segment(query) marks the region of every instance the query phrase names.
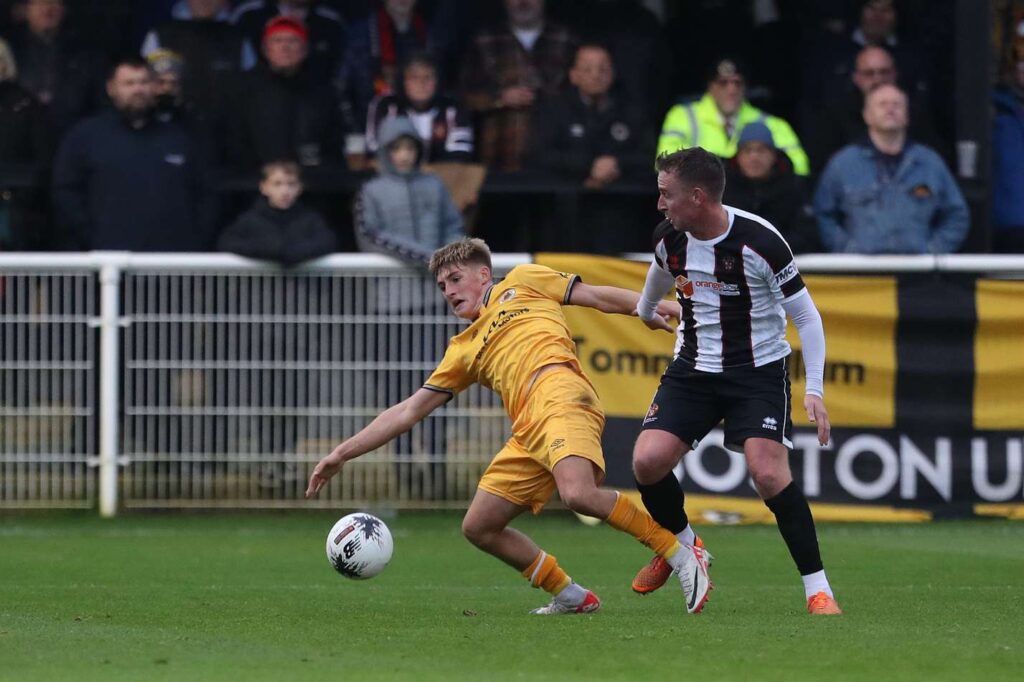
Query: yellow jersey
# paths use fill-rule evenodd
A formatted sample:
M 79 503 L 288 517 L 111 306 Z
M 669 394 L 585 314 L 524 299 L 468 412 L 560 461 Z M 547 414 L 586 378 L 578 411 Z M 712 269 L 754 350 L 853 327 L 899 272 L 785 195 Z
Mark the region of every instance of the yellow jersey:
M 585 380 L 561 306 L 567 304 L 578 275 L 556 271 L 541 265 L 527 264 L 514 267 L 503 280 L 492 284 L 484 296 L 479 316 L 470 326 L 452 338 L 441 362 L 424 384 L 424 388 L 454 395 L 477 382 L 499 394 L 511 419 L 515 422 L 523 408 L 530 379 L 537 369 L 554 363 L 566 363 Z

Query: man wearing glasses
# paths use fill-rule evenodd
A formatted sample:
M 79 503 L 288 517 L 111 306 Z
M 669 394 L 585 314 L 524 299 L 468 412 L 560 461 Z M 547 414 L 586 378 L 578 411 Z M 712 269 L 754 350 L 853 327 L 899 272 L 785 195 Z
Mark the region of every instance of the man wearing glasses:
M 789 124 L 781 118 L 773 116 L 755 107 L 746 100 L 746 83 L 743 72 L 736 61 L 727 58 L 716 61 L 711 71 L 706 92 L 698 101 L 678 104 L 670 109 L 664 121 L 657 149 L 657 154 L 670 153 L 680 149 L 700 146 L 722 158 L 732 158 L 736 153 L 739 136 L 744 126 L 755 121 L 763 122 L 771 131 L 776 147 L 788 156 L 797 175 L 808 175 L 809 162 L 798 138 Z

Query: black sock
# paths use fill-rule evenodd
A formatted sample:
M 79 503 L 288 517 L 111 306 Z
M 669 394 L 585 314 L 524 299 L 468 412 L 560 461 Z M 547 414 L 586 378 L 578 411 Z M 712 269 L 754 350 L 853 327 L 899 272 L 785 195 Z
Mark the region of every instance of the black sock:
M 647 485 L 636 483 L 645 507 L 655 521 L 660 525 L 674 534 L 682 532 L 688 526 L 688 519 L 684 507 L 684 497 L 682 489 L 674 473 L 670 471 L 664 478 L 655 483 Z
M 814 522 L 806 498 L 794 481 L 774 497 L 765 501 L 766 505 L 775 515 L 779 530 L 799 571 L 802 576 L 823 570 Z

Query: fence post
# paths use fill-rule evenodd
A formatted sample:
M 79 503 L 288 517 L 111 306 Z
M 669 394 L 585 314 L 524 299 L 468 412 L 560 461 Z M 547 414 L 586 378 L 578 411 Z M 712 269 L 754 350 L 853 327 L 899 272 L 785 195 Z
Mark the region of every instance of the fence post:
M 105 262 L 100 269 L 101 298 L 100 319 L 100 356 L 99 371 L 100 393 L 99 415 L 100 425 L 99 461 L 100 513 L 104 518 L 116 515 L 118 503 L 118 433 L 119 416 L 118 412 L 120 385 L 119 339 L 120 331 L 120 292 L 121 266 Z

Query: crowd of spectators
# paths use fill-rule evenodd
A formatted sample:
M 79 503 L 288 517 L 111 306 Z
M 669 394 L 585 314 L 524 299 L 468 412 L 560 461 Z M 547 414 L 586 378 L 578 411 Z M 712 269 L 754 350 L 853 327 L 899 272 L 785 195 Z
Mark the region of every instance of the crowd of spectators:
M 542 249 L 608 253 L 645 250 L 654 222 L 654 154 L 697 144 L 723 157 L 728 171 L 726 203 L 762 214 L 785 235 L 796 252 L 945 253 L 960 250 L 969 231 L 969 211 L 953 174 L 952 93 L 940 70 L 951 64 L 952 3 L 909 0 L 585 0 L 562 2 L 531 0 L 121 0 L 107 4 L 70 0 L 1 0 L 0 22 L 0 249 L 225 250 L 290 264 L 339 249 L 380 250 L 417 263 L 439 244 L 468 231 L 487 238 L 498 249 Z M 1024 251 L 1024 49 L 994 91 L 993 241 L 998 250 Z M 491 197 L 476 211 L 476 190 L 467 194 L 453 165 L 481 168 L 514 189 Z M 300 198 L 303 175 L 320 179 L 307 191 L 308 206 Z

